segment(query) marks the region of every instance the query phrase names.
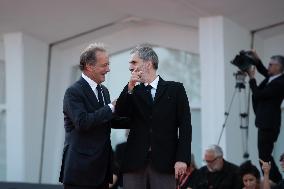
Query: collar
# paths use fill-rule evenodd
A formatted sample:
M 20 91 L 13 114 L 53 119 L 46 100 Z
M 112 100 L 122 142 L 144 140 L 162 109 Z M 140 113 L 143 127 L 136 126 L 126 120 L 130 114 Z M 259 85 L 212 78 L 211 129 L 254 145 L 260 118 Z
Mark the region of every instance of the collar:
M 281 76 L 283 74 L 282 73 L 269 77 L 268 83 L 277 78 Z
M 160 78 L 158 75 L 155 79 L 156 80 L 154 80 L 150 83 L 149 84 L 150 86 L 151 84 L 152 88 L 157 89 L 158 83 Z M 145 86 L 149 85 L 146 83 L 144 83 Z
M 87 76 L 82 72 L 82 78 L 85 79 L 92 89 L 94 92 L 98 84 Z

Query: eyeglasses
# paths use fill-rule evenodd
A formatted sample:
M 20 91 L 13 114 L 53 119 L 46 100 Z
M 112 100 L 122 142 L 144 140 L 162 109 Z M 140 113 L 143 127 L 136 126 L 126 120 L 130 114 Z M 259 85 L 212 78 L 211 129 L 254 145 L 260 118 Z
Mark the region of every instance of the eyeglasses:
M 208 160 L 204 159 L 203 161 L 206 163 L 210 163 L 211 164 L 215 162 L 219 157 L 217 157 L 212 160 Z
M 269 63 L 269 66 L 279 65 L 281 64 L 275 63 Z

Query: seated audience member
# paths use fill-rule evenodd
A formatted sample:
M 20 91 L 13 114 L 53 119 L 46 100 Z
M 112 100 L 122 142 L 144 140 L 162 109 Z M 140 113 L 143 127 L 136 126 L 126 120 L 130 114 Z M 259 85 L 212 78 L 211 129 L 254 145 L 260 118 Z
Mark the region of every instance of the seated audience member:
M 256 166 L 252 164 L 250 160 L 247 161 L 240 165 L 240 175 L 242 179 L 243 183 L 243 189 L 260 189 L 260 173 Z
M 208 147 L 205 151 L 204 160 L 207 164 L 199 169 L 199 170 L 197 183 L 196 188 L 201 189 L 205 188 L 208 189 L 241 189 L 242 183 L 239 173 L 239 167 L 223 159 L 223 152 L 220 146 L 216 145 L 213 145 Z
M 262 185 L 264 185 L 263 189 L 284 189 L 284 180 L 282 177 L 282 180 L 278 183 L 272 185 L 269 181 L 269 179 L 264 179 L 264 184 Z M 266 174 L 268 178 L 269 172 L 271 168 L 270 162 L 265 162 L 261 161 L 262 164 L 263 162 L 262 168 L 265 174 L 264 173 L 264 178 Z M 280 164 L 283 172 L 284 170 L 284 152 L 280 157 Z
M 177 189 L 188 189 L 195 188 L 196 183 L 198 178 L 198 169 L 195 162 L 194 156 L 195 155 L 191 154 L 191 159 L 190 166 L 187 167 L 186 173 L 179 178 L 178 183 Z

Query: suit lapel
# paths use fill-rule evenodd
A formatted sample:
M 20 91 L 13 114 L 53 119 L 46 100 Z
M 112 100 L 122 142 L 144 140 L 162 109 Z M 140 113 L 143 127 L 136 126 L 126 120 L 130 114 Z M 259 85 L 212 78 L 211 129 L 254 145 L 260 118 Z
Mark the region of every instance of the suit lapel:
M 166 81 L 165 81 L 160 77 L 157 88 L 154 100 L 154 103 L 156 103 L 163 94 L 165 91 L 165 90 L 167 87 L 168 86 Z
M 260 83 L 259 88 L 262 89 L 266 86 L 269 80 L 269 77 L 266 78 Z
M 137 97 L 140 99 L 141 99 L 146 103 L 151 106 L 152 106 L 152 102 L 150 102 L 147 95 L 146 96 L 146 91 L 143 85 L 145 84 L 141 83 L 138 85 L 136 85 L 134 89 Z
M 105 86 L 102 85 L 102 91 L 105 104 L 105 105 L 110 103 L 110 97 L 108 92 Z
M 98 107 L 99 105 L 97 98 L 90 86 L 87 82 L 86 80 L 81 77 L 79 81 L 78 81 L 80 85 L 83 90 L 83 91 L 86 95 L 87 99 L 92 103 L 94 107 Z

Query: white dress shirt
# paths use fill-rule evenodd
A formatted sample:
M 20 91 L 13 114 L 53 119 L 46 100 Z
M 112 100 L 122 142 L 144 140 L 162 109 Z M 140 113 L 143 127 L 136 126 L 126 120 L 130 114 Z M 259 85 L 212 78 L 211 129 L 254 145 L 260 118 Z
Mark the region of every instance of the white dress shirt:
M 98 92 L 96 88 L 98 84 L 83 73 L 82 74 L 83 79 L 85 79 L 90 86 L 92 90 L 97 98 L 98 100 Z M 107 105 L 111 108 L 112 112 L 114 112 L 114 107 L 111 103 Z M 103 100 L 104 102 L 104 95 L 102 92 Z M 104 103 L 105 105 L 105 102 Z
M 269 83 L 273 80 L 281 76 L 283 74 L 282 73 L 269 77 L 269 79 L 267 83 Z
M 153 100 L 155 98 L 156 90 L 157 92 L 157 87 L 159 80 L 159 76 L 157 76 L 156 79 L 149 84 L 148 83 L 144 83 L 145 86 L 150 85 L 152 86 L 151 93 Z

